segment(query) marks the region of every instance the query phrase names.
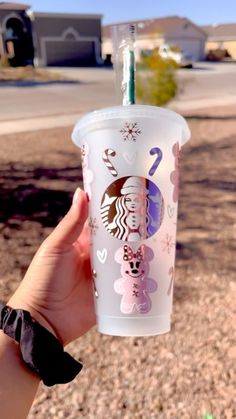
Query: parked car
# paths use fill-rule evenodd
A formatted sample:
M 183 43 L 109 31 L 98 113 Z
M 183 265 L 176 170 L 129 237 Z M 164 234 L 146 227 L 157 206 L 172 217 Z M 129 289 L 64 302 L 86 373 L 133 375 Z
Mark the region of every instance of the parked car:
M 191 68 L 193 67 L 193 59 L 191 55 L 175 47 L 171 47 L 171 46 L 167 44 L 164 44 L 159 47 L 158 54 L 164 59 L 173 59 L 180 67 Z
M 219 48 L 215 48 L 217 49 L 211 49 L 207 52 L 206 59 L 208 61 L 221 61 L 226 60 L 232 58 L 232 57 L 229 53 L 227 49 Z

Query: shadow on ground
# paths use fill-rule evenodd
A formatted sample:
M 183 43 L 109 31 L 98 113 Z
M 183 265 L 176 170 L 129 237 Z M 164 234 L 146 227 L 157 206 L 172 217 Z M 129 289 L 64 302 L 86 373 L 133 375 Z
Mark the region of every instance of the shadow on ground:
M 236 205 L 236 186 L 235 182 L 236 174 L 236 166 L 234 157 L 236 152 L 236 137 L 230 137 L 217 142 L 200 143 L 190 144 L 183 149 L 183 155 L 181 167 L 181 177 L 177 251 L 177 263 L 187 266 L 191 264 L 196 263 L 211 271 L 216 269 L 236 271 L 236 264 L 234 256 L 236 249 L 233 234 L 236 223 L 235 211 Z
M 44 168 L 36 167 L 31 169 L 19 164 L 15 165 L 11 163 L 1 166 L 0 174 L 1 184 L 0 195 L 0 223 L 3 223 L 3 228 L 7 225 L 9 220 L 27 220 L 39 222 L 43 227 L 54 227 L 68 209 L 71 203 L 72 193 L 68 192 L 67 182 L 78 182 L 81 178 L 81 170 L 76 166 L 60 168 Z M 58 188 L 52 188 L 45 186 L 53 181 L 58 181 Z M 39 187 L 40 182 L 44 183 L 45 187 Z
M 205 120 L 220 120 L 225 121 L 229 120 L 236 121 L 236 115 L 215 115 L 197 114 L 188 114 L 190 115 L 186 115 L 185 118 L 186 119 L 189 121 L 194 120 L 200 120 L 198 121 Z
M 1 81 L 0 79 L 0 87 L 22 87 L 20 88 L 29 87 L 36 87 L 48 85 L 56 85 L 54 84 L 61 85 L 67 85 L 76 84 L 74 85 L 80 84 L 80 81 L 76 80 L 50 80 L 46 81 L 28 80 L 5 80 Z
M 181 173 L 179 215 L 177 242 L 177 268 L 182 268 L 186 271 L 191 268 L 200 271 L 222 271 L 232 273 L 236 270 L 234 230 L 236 225 L 235 212 L 236 201 L 235 192 L 236 165 L 235 161 L 236 149 L 236 137 L 231 137 L 212 142 L 195 139 L 183 148 L 183 155 L 181 161 Z M 42 165 L 18 161 L 13 163 L 6 161 L 2 163 L 0 171 L 0 223 L 3 234 L 7 235 L 7 241 L 15 242 L 14 249 L 19 246 L 26 246 L 37 230 L 37 237 L 46 235 L 49 229 L 53 228 L 66 212 L 70 206 L 72 195 L 76 185 L 82 180 L 81 169 L 76 162 L 77 158 L 71 154 L 61 153 L 58 161 L 57 153 L 54 156 L 54 160 L 60 167 L 45 166 L 44 156 L 45 150 L 42 150 Z M 176 290 L 176 298 L 180 300 L 185 299 L 190 290 L 187 289 Z M 19 231 L 19 237 L 15 235 L 15 230 Z M 33 243 L 38 243 L 36 237 Z

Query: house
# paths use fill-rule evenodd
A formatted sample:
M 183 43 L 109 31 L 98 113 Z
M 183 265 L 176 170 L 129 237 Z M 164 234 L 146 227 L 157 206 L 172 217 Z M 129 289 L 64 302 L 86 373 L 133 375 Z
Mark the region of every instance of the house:
M 236 59 L 236 23 L 230 24 L 209 25 L 207 26 L 202 26 L 202 29 L 206 32 L 208 37 L 206 45 L 206 51 L 218 49 L 224 49 L 228 51 L 232 58 Z
M 7 53 L 10 63 L 14 66 L 23 66 L 29 64 L 33 64 L 34 54 L 34 50 L 32 34 L 32 22 L 27 12 L 30 6 L 25 4 L 11 3 L 0 2 L 0 55 L 2 59 Z
M 199 60 L 204 59 L 205 53 L 206 34 L 203 29 L 196 25 L 187 18 L 175 16 L 145 20 L 141 20 L 131 23 L 136 23 L 137 36 L 136 41 L 137 58 L 141 56 L 142 52 L 149 51 L 165 43 L 179 48 L 190 55 L 191 55 L 194 60 Z M 102 54 L 104 59 L 108 55 L 112 54 L 112 42 L 111 31 L 112 25 L 107 25 L 103 27 L 103 45 Z
M 61 13 L 38 13 L 34 13 L 33 27 L 34 31 L 38 65 L 43 66 L 49 65 L 50 66 L 95 66 L 101 63 L 101 15 L 93 15 Z
M 101 15 L 93 14 L 46 13 L 33 12 L 30 8 L 30 5 L 14 3 L 0 2 L 0 55 L 4 56 L 7 53 L 10 63 L 14 66 L 28 65 L 33 63 L 40 66 L 95 66 L 101 63 Z

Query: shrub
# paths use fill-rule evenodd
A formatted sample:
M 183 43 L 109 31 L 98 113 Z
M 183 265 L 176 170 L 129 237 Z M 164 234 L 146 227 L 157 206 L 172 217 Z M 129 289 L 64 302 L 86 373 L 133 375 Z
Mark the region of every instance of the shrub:
M 4 56 L 0 57 L 0 66 L 1 68 L 5 68 L 10 67 L 10 64 L 7 56 Z
M 163 60 L 158 54 L 154 52 L 151 56 L 142 57 L 140 64 L 138 66 L 138 70 L 141 69 L 140 75 L 137 76 L 137 83 L 136 90 L 137 98 L 143 103 L 152 105 L 157 106 L 161 106 L 167 104 L 177 93 L 177 83 L 175 77 L 175 72 L 178 67 L 176 63 L 172 60 Z

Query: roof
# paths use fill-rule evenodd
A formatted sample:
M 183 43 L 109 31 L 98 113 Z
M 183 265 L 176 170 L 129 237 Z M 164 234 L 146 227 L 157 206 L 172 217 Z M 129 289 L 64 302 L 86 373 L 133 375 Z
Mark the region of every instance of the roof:
M 236 23 L 227 23 L 229 24 L 210 25 L 206 26 L 202 26 L 203 30 L 208 34 L 208 39 L 209 37 L 212 38 L 236 38 Z
M 140 35 L 146 35 L 152 33 L 160 33 L 164 34 L 168 32 L 172 28 L 175 26 L 184 25 L 188 24 L 193 26 L 200 32 L 205 35 L 206 35 L 205 31 L 201 27 L 196 25 L 190 20 L 188 18 L 176 16 L 169 16 L 167 17 L 141 20 L 129 22 L 123 22 L 129 24 L 129 23 L 136 24 L 137 33 Z M 103 28 L 103 37 L 111 37 L 111 28 L 116 25 L 105 25 Z
M 37 18 L 69 18 L 92 19 L 100 19 L 104 16 L 101 14 L 87 14 L 69 13 L 65 13 L 43 12 L 34 12 L 34 17 Z
M 30 8 L 31 6 L 27 4 L 16 3 L 6 2 L 0 2 L 0 10 L 26 10 Z

